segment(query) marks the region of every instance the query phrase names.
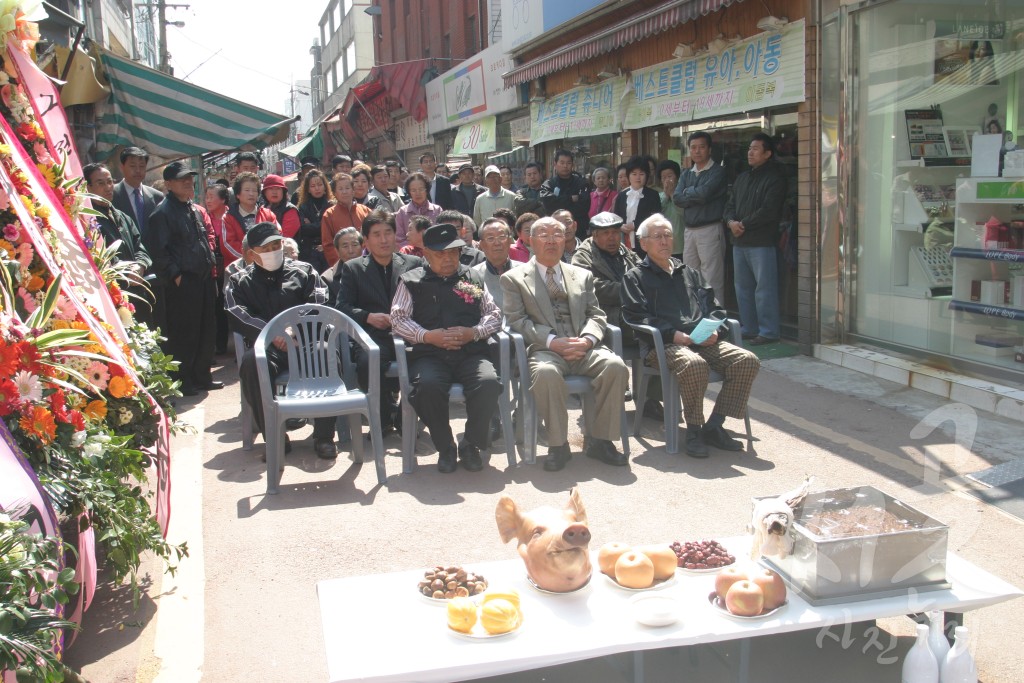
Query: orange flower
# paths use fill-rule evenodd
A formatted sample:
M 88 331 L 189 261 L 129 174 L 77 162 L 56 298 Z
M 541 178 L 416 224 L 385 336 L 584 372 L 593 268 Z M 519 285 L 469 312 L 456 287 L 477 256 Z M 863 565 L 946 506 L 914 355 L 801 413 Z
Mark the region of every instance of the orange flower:
M 22 416 L 19 424 L 22 429 L 36 437 L 45 444 L 53 440 L 56 432 L 56 425 L 53 416 L 47 408 L 40 406 L 33 406 L 30 412 Z
M 28 280 L 25 286 L 29 292 L 37 292 L 41 290 L 45 284 L 45 280 L 37 275 L 32 275 Z
M 91 400 L 86 406 L 83 411 L 86 417 L 93 420 L 101 420 L 105 418 L 107 413 L 106 403 L 101 400 Z
M 124 398 L 130 396 L 136 391 L 133 382 L 127 377 L 114 375 L 109 381 L 107 389 L 110 394 L 116 398 Z

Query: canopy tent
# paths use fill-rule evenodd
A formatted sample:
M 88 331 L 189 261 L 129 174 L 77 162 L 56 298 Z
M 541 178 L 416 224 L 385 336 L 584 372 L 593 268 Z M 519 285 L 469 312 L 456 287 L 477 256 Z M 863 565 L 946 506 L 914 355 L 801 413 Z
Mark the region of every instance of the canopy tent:
M 119 146 L 135 145 L 166 161 L 219 151 L 236 150 L 257 150 L 287 139 L 291 125 L 298 117 L 290 119 L 223 96 L 104 51 L 101 55 L 101 62 L 112 93 L 106 101 L 97 105 L 98 127 L 96 157 L 107 158 Z
M 300 140 L 288 146 L 278 150 L 279 155 L 286 156 L 296 160 L 301 160 L 302 157 L 309 156 L 314 156 L 322 159 L 324 151 L 324 142 L 321 135 L 321 130 L 318 125 L 312 129 Z

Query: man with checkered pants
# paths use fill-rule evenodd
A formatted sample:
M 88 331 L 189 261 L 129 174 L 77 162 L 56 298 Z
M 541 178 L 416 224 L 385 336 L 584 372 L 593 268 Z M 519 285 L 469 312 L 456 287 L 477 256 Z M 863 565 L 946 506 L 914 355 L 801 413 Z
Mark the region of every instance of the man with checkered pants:
M 644 221 L 637 232 L 642 247 L 647 253 L 646 259 L 624 275 L 622 294 L 622 317 L 628 324 L 652 326 L 659 331 L 665 344 L 666 361 L 678 379 L 686 428 L 686 453 L 693 457 L 708 457 L 708 445 L 727 451 L 741 451 L 744 447 L 723 428 L 725 417 L 743 418 L 752 384 L 760 368 L 758 357 L 749 351 L 721 340 L 717 331 L 698 345 L 689 335 L 703 318 L 725 320 L 725 314 L 714 297 L 713 291 L 700 273 L 672 257 L 673 231 L 671 223 L 662 215 L 655 214 Z M 710 419 L 704 422 L 703 403 L 711 368 L 725 377 Z M 657 356 L 650 338 L 638 333 L 642 354 L 650 365 L 657 365 Z

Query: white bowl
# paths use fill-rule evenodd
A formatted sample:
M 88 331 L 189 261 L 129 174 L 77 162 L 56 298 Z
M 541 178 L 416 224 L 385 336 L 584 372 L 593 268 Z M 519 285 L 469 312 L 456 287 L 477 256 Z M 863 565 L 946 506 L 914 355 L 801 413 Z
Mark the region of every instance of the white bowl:
M 671 625 L 679 620 L 681 609 L 679 601 L 670 596 L 657 593 L 640 594 L 631 599 L 631 610 L 636 621 L 644 625 L 656 627 Z

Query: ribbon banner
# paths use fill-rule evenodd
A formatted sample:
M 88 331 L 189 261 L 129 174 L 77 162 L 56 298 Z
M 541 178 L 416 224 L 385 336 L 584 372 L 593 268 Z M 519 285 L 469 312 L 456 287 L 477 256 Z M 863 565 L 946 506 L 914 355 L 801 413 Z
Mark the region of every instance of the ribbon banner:
M 805 21 L 801 20 L 786 25 L 779 31 L 766 32 L 730 45 L 719 52 L 681 60 L 673 60 L 636 71 L 631 75 L 630 86 L 633 94 L 625 116 L 624 129 L 634 129 L 673 124 L 800 102 L 805 100 Z
M 0 132 L 9 145 L 14 163 L 26 176 L 30 190 L 40 204 L 51 211 L 50 224 L 61 243 L 62 254 L 67 258 L 63 267 L 56 260 L 49 244 L 25 206 L 21 201 L 11 201 L 11 206 L 19 217 L 23 229 L 51 273 L 63 272 L 62 292 L 74 306 L 109 356 L 125 370 L 159 416 L 159 438 L 154 447 L 157 472 L 156 518 L 165 535 L 170 517 L 169 435 L 166 418 L 159 406 L 148 393 L 122 348 L 99 322 L 82 301 L 83 296 L 89 301 L 98 299 L 101 305 L 94 308 L 101 317 L 105 310 L 115 309 L 103 281 L 94 282 L 94 278 L 99 276 L 89 254 L 71 226 L 73 222 L 26 153 L 5 119 L 0 116 Z M 6 170 L 0 166 L 0 185 L 12 199 L 19 196 Z M 115 310 L 112 320 L 107 322 L 127 337 Z
M 572 89 L 539 103 L 531 103 L 531 124 L 530 141 L 532 145 L 551 140 L 558 140 L 621 132 L 621 102 L 626 91 L 627 78 L 619 77 L 596 84 Z

